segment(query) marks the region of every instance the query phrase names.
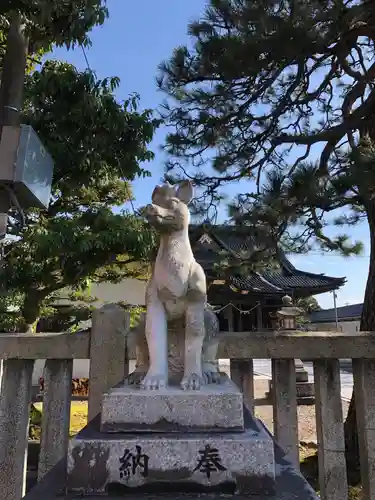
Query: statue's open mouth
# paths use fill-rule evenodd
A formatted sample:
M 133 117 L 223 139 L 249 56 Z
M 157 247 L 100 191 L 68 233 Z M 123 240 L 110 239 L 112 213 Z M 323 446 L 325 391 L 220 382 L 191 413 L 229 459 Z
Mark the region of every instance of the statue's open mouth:
M 174 222 L 175 218 L 173 216 L 169 215 L 163 215 L 157 212 L 152 213 L 148 212 L 147 211 L 144 215 L 148 222 L 152 224 L 153 223 L 161 224 Z
M 139 209 L 139 215 L 145 218 L 150 221 L 151 220 L 160 221 L 167 221 L 171 222 L 175 220 L 173 215 L 164 215 L 156 209 L 151 205 L 149 205 Z

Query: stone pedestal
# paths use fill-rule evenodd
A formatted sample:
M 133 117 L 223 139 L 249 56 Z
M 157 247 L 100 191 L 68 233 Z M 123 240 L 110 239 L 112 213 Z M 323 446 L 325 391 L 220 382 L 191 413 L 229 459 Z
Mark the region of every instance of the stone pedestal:
M 273 495 L 275 488 L 274 444 L 272 439 L 244 407 L 242 393 L 224 374 L 220 385 L 210 384 L 200 391 L 183 391 L 176 386 L 158 391 L 146 391 L 139 388 L 121 385 L 104 394 L 102 416 L 93 421 L 70 442 L 68 457 L 68 490 L 79 494 L 105 493 L 114 489 L 122 494 L 130 489 L 147 490 L 161 484 L 171 485 L 183 492 L 190 487 L 200 488 L 204 491 L 217 490 L 223 487 L 244 494 Z
M 113 389 L 103 396 L 101 423 L 101 431 L 106 432 L 178 432 L 191 431 L 195 432 L 204 431 L 244 431 L 243 404 L 243 398 L 241 392 L 226 375 L 222 375 L 222 383 L 206 385 L 199 391 L 189 390 L 183 391 L 178 387 L 174 386 L 152 392 L 132 386 L 123 385 Z
M 297 359 L 295 361 L 296 384 L 297 392 L 297 403 L 301 405 L 305 404 L 307 405 L 315 403 L 315 387 L 313 382 L 309 382 L 307 369 L 306 371 L 301 360 Z
M 102 434 L 97 432 L 94 424 L 89 426 L 71 441 L 68 459 L 68 490 L 81 494 L 104 493 L 116 485 L 118 490 L 150 486 L 160 483 L 180 485 L 182 492 L 192 484 L 208 488 L 231 483 L 243 494 L 273 494 L 275 481 L 274 460 L 274 445 L 272 440 L 265 432 L 250 425 L 241 433 L 228 432 L 221 435 L 209 433 L 182 433 L 178 435 L 166 433 L 132 434 L 123 433 L 107 435 L 104 439 Z

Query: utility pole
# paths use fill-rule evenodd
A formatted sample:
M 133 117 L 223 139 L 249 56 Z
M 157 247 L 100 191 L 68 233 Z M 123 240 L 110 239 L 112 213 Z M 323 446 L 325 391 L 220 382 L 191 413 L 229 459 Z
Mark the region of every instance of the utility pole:
M 28 46 L 28 40 L 24 37 L 21 15 L 17 12 L 11 17 L 7 39 L 7 45 L 1 74 L 0 97 L 0 140 L 2 139 L 3 126 L 20 126 L 21 112 L 23 101 L 23 91 L 27 60 Z M 7 231 L 8 214 L 11 204 L 9 193 L 7 190 L 0 186 L 0 243 L 5 238 Z M 1 157 L 0 159 L 0 174 L 1 172 Z M 14 151 L 14 158 L 16 158 L 16 151 Z
M 20 13 L 14 13 L 10 19 L 7 40 L 7 45 L 0 77 L 0 143 L 3 137 L 3 127 L 8 126 L 20 126 L 21 112 L 23 101 L 23 91 L 26 68 L 28 47 L 28 42 L 23 33 L 23 29 L 21 17 Z M 2 159 L 0 156 L 0 263 L 3 258 L 3 243 L 7 233 L 8 217 L 8 213 L 11 206 L 10 192 L 1 183 L 1 179 L 6 177 L 2 164 Z M 1 396 L 0 401 L 4 397 L 3 378 L 3 362 L 0 358 L 0 388 Z M 13 151 L 8 152 L 16 161 L 17 148 L 16 144 Z M 24 477 L 22 492 L 24 495 L 26 482 L 26 477 Z
M 335 317 L 336 331 L 338 331 L 338 319 L 337 302 L 336 303 L 337 295 L 335 289 L 333 292 L 334 307 L 335 313 Z

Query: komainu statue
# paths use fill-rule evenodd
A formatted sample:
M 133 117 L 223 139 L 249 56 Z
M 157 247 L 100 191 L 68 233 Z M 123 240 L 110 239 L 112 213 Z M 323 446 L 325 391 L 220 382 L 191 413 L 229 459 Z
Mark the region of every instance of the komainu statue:
M 135 371 L 128 377 L 128 384 L 140 384 L 141 388 L 156 390 L 178 382 L 183 390 L 199 390 L 204 384 L 220 382 L 217 359 L 219 325 L 216 315 L 207 305 L 206 277 L 204 271 L 194 258 L 189 239 L 188 233 L 190 217 L 188 205 L 193 196 L 193 185 L 187 180 L 175 185 L 166 184 L 155 187 L 152 196 L 152 203 L 143 209 L 143 213 L 149 222 L 159 233 L 160 243 L 151 278 L 146 291 L 146 316 L 144 328 L 138 328 L 136 343 L 137 362 Z

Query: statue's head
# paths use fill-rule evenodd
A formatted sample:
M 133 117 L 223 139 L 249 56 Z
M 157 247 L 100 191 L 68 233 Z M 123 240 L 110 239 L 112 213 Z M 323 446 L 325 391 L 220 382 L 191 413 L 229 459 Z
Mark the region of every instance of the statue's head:
M 189 210 L 187 206 L 193 197 L 193 188 L 192 184 L 189 180 L 185 180 L 175 185 L 165 184 L 156 186 L 152 194 L 152 203 L 148 205 L 143 209 L 143 213 L 151 225 L 161 232 L 168 233 L 181 230 L 188 227 L 190 219 Z

